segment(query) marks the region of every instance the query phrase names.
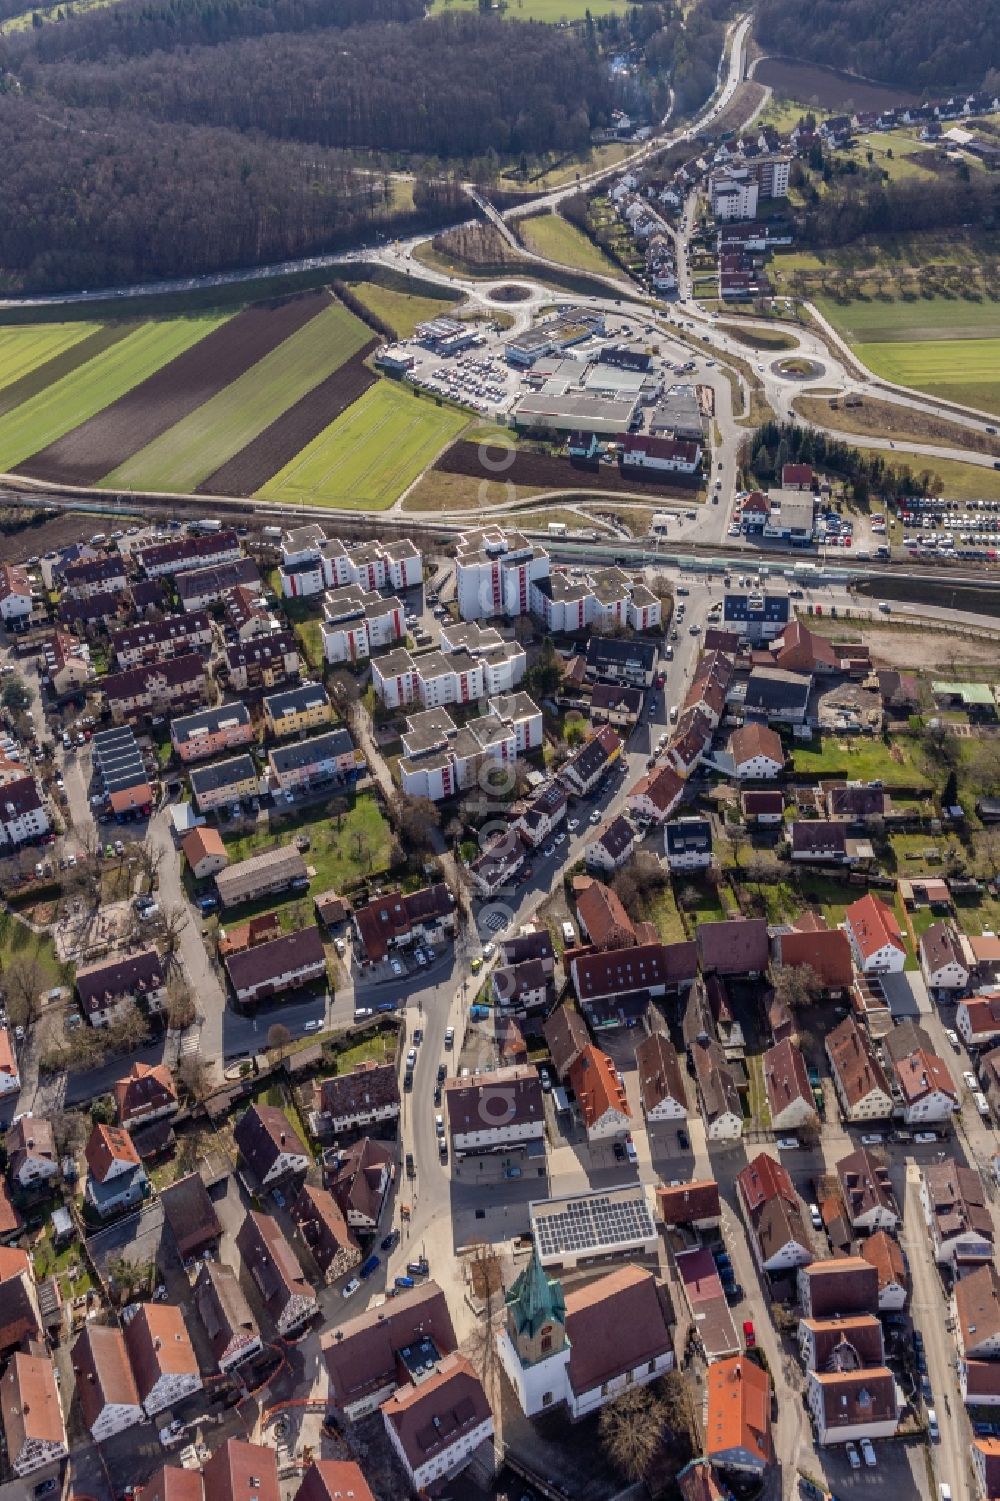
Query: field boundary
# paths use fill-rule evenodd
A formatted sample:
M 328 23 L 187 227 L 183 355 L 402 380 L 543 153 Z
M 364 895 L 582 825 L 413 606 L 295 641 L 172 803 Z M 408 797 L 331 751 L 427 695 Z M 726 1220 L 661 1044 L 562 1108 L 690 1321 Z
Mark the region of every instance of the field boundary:
M 105 325 L 0 390 L 0 418 L 27 401 L 40 394 L 57 381 L 73 373 L 82 366 L 111 347 L 134 330 L 136 324 L 123 322 Z

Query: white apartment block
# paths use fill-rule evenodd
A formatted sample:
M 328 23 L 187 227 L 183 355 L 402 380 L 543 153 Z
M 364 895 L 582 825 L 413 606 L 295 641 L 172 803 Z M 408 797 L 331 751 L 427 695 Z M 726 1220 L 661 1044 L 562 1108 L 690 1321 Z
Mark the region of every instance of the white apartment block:
M 490 780 L 500 768 L 513 768 L 521 745 L 526 751 L 541 745 L 541 713 L 526 694 L 520 693 L 494 701 L 498 706 L 458 727 L 444 707 L 427 709 L 410 717 L 402 738 L 404 755 L 399 764 L 403 794 L 426 797 L 436 802 L 478 785 L 487 792 Z
M 710 204 L 713 215 L 718 221 L 736 221 L 756 218 L 759 190 L 757 182 L 747 172 L 745 168 L 727 169 L 711 175 L 709 182 L 709 192 Z
M 313 523 L 286 532 L 283 537 L 280 573 L 283 593 L 286 598 L 302 598 L 354 584 L 366 591 L 405 590 L 421 583 L 423 574 L 422 556 L 409 539 L 386 543 L 378 540 L 348 549 L 339 539 L 327 538 L 319 524 Z
M 328 594 L 325 604 L 325 617 L 320 626 L 325 660 L 328 664 L 351 663 L 368 659 L 374 651 L 403 640 L 406 634 L 404 606 L 396 596 L 383 597 L 375 591 L 366 591 L 355 583 Z
M 546 552 L 530 543 L 519 533 L 506 533 L 495 525 L 462 535 L 459 539 L 456 558 L 456 593 L 460 616 L 466 622 L 503 616 L 514 617 L 529 613 L 531 584 L 549 576 L 550 560 Z

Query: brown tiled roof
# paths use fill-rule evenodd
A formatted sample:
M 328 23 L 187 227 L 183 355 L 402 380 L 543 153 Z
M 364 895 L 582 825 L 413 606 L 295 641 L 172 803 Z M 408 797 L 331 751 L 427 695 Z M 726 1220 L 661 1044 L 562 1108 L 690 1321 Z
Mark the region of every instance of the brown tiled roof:
M 298 1227 L 321 1271 L 326 1272 L 344 1249 L 359 1255 L 357 1246 L 339 1204 L 330 1192 L 321 1187 L 304 1184 L 289 1209 L 290 1216 Z
M 868 1036 L 857 1024 L 851 1016 L 847 1016 L 826 1038 L 825 1045 L 832 1065 L 839 1079 L 845 1096 L 850 1105 L 856 1105 L 874 1090 L 881 1090 L 886 1096 L 890 1095 L 889 1083 L 875 1056 Z
M 766 756 L 783 765 L 785 757 L 780 737 L 777 732 L 765 725 L 757 723 L 750 723 L 733 731 L 730 741 L 730 752 L 736 767 L 759 756 Z
M 857 1314 L 831 1320 L 819 1319 L 803 1319 L 802 1324 L 813 1337 L 812 1367 L 817 1370 L 844 1369 L 881 1366 L 884 1362 L 882 1326 L 878 1318 L 871 1314 Z
M 354 909 L 354 918 L 368 957 L 375 960 L 383 959 L 388 951 L 389 939 L 397 939 L 410 933 L 415 925 L 448 916 L 454 908 L 454 900 L 446 884 L 440 882 L 405 895 L 397 888 L 371 900 L 368 904 Z
M 204 1501 L 203 1477 L 200 1470 L 190 1470 L 172 1465 L 162 1465 L 142 1487 L 142 1501 Z
M 657 1031 L 649 1034 L 636 1048 L 636 1062 L 639 1075 L 640 1094 L 644 1110 L 648 1113 L 668 1098 L 674 1100 L 686 1108 L 687 1100 L 683 1074 L 675 1046 L 664 1033 Z
M 205 1261 L 200 1268 L 194 1290 L 194 1303 L 205 1329 L 216 1361 L 222 1360 L 236 1337 L 244 1336 L 252 1340 L 258 1337 L 259 1331 L 251 1309 L 234 1271 L 228 1265 L 213 1261 Z
M 566 1331 L 571 1350 L 568 1372 L 570 1385 L 578 1397 L 629 1370 L 633 1370 L 673 1349 L 668 1324 L 669 1304 L 663 1305 L 653 1273 L 631 1264 L 611 1272 L 582 1287 L 566 1292 Z
M 120 1161 L 138 1167 L 140 1159 L 127 1128 L 97 1124 L 93 1128 L 86 1147 L 85 1156 L 91 1174 L 96 1181 L 103 1183 L 112 1167 Z
M 662 814 L 668 814 L 676 804 L 684 790 L 684 782 L 671 765 L 662 763 L 641 777 L 629 790 L 628 797 L 638 797 L 645 796 Z
M 905 947 L 897 919 L 892 909 L 872 892 L 867 894 L 846 908 L 845 921 L 854 933 L 855 941 L 863 957 L 867 959 L 887 945 L 902 951 Z
M 90 1429 L 108 1404 L 139 1407 L 139 1396 L 128 1358 L 123 1334 L 119 1328 L 88 1323 L 73 1347 L 72 1360 L 80 1402 L 86 1426 Z
M 738 975 L 766 970 L 769 954 L 768 926 L 766 919 L 748 919 L 736 918 L 700 923 L 697 929 L 697 944 L 699 958 L 703 972 L 713 971 L 726 975 Z
M 200 1175 L 195 1171 L 160 1190 L 160 1197 L 166 1218 L 174 1237 L 179 1254 L 184 1258 L 204 1249 L 221 1236 L 222 1228 L 211 1199 Z
M 178 1306 L 162 1303 L 143 1303 L 125 1328 L 125 1341 L 140 1399 L 145 1401 L 162 1375 L 199 1375 L 199 1367 L 187 1330 L 183 1311 Z
M 574 882 L 574 893 L 578 916 L 593 945 L 599 948 L 626 946 L 635 940 L 634 926 L 616 892 L 598 880 L 581 875 Z
M 715 1038 L 696 1039 L 691 1048 L 702 1103 L 707 1120 L 711 1123 L 729 1111 L 741 1119 L 742 1114 L 738 1091 L 723 1048 Z
M 596 1000 L 606 996 L 645 990 L 662 985 L 672 986 L 690 981 L 697 971 L 696 947 L 693 942 L 642 944 L 602 951 L 583 952 L 571 961 L 571 968 L 580 1001 Z
M 884 1209 L 898 1216 L 898 1211 L 885 1158 L 863 1147 L 837 1161 L 836 1167 L 845 1204 L 852 1224 L 873 1209 Z
M 29 1341 L 42 1338 L 42 1330 L 34 1289 L 32 1272 L 20 1261 L 13 1261 L 14 1256 L 24 1256 L 12 1248 L 3 1248 L 10 1253 L 4 1260 L 3 1278 L 0 1282 L 0 1353 Z
M 43 1443 L 66 1444 L 66 1434 L 53 1363 L 49 1356 L 16 1352 L 8 1364 L 0 1383 L 0 1412 L 6 1437 L 8 1461 L 13 1462 L 32 1439 Z
M 315 1302 L 315 1292 L 305 1276 L 292 1248 L 275 1220 L 269 1215 L 252 1211 L 247 1214 L 237 1235 L 236 1243 L 246 1269 L 257 1284 L 268 1310 L 274 1318 L 278 1318 L 292 1297 L 302 1297 Z
M 149 1065 L 142 1062 L 135 1062 L 125 1077 L 115 1082 L 114 1091 L 119 1125 L 127 1125 L 132 1116 L 177 1105 L 177 1093 L 170 1070 L 165 1064 Z
M 564 1003 L 553 1011 L 543 1024 L 543 1034 L 558 1076 L 563 1079 L 584 1048 L 590 1044 L 589 1032 L 583 1016 L 570 1003 Z
M 234 1129 L 234 1139 L 241 1157 L 261 1183 L 282 1154 L 292 1154 L 309 1158 L 308 1151 L 285 1113 L 277 1107 L 262 1103 L 253 1104 L 239 1119 Z
M 209 827 L 192 829 L 181 841 L 181 849 L 189 864 L 193 867 L 207 856 L 222 857 L 228 862 L 228 856 L 225 844 L 217 829 Z
M 276 1454 L 273 1448 L 231 1437 L 220 1446 L 203 1465 L 203 1473 L 206 1501 L 281 1501 L 281 1492 L 279 1487 Z
M 954 926 L 951 922 L 944 920 L 931 924 L 921 936 L 919 942 L 920 951 L 926 967 L 932 975 L 950 963 L 956 963 L 964 970 L 968 971 L 968 965 L 962 952 Z
M 119 1002 L 125 997 L 137 997 L 165 987 L 166 979 L 162 960 L 155 950 L 149 949 L 137 954 L 107 960 L 76 970 L 76 988 L 84 1009 L 89 1013 L 101 1011 Z
M 330 1378 L 331 1398 L 341 1408 L 359 1400 L 367 1393 L 395 1383 L 396 1352 L 424 1336 L 431 1339 L 439 1353 L 446 1354 L 456 1348 L 455 1332 L 444 1294 L 436 1283 L 430 1280 L 419 1287 L 404 1292 L 380 1308 L 367 1310 L 323 1335 L 321 1343 Z
M 703 1219 L 718 1218 L 721 1212 L 719 1189 L 716 1180 L 695 1180 L 675 1186 L 658 1186 L 656 1191 L 661 1220 L 667 1225 L 689 1223 Z
M 984 1342 L 1000 1338 L 1000 1279 L 993 1264 L 987 1263 L 965 1273 L 957 1282 L 955 1288 L 956 1313 L 965 1351 L 971 1352 Z
M 323 1079 L 320 1087 L 321 1109 L 336 1119 L 348 1117 L 394 1104 L 398 1106 L 400 1099 L 397 1070 L 394 1064 L 369 1060 L 356 1066 L 348 1072 Z
M 448 1078 L 444 1085 L 445 1114 L 451 1136 L 491 1127 L 523 1126 L 544 1121 L 544 1103 L 540 1079 L 536 1068 L 525 1065 L 514 1065 L 467 1078 Z
M 234 990 L 240 991 L 269 982 L 291 970 L 319 964 L 325 961 L 322 939 L 318 929 L 314 925 L 305 929 L 287 934 L 226 959 L 226 967 Z
M 374 1501 L 374 1497 L 358 1464 L 350 1460 L 314 1460 L 307 1470 L 295 1495 L 294 1501 Z
M 816 972 L 826 989 L 846 989 L 851 983 L 853 976 L 853 963 L 849 940 L 843 930 L 825 928 L 780 933 L 777 940 L 778 959 L 782 966 L 810 965 Z
M 614 1109 L 631 1119 L 631 1111 L 627 1101 L 625 1089 L 610 1057 L 591 1043 L 583 1050 L 570 1070 L 569 1077 L 585 1126 L 590 1127 L 601 1119 L 608 1110 Z
M 815 1112 L 815 1105 L 805 1063 L 801 1053 L 789 1037 L 764 1052 L 762 1063 L 765 1087 L 772 1117 L 777 1116 L 795 1100 L 802 1100 Z
M 987 1402 L 992 1406 L 1000 1395 L 1000 1361 L 994 1360 L 969 1359 L 965 1361 L 966 1400 L 971 1405 Z M 996 1489 L 989 1489 L 986 1494 L 991 1498 L 1000 1495 L 1000 1464 L 995 1471 L 998 1483 Z M 1000 1441 L 993 1440 L 998 1446 L 998 1460 L 1000 1460 Z
M 22 1115 L 9 1130 L 6 1137 L 6 1146 L 11 1173 L 15 1175 L 27 1157 L 43 1159 L 53 1163 L 57 1160 L 53 1129 L 50 1121 L 45 1118 L 28 1113 Z
M 769 1465 L 773 1458 L 770 1417 L 770 1379 L 768 1373 L 746 1356 L 738 1356 L 716 1362 L 709 1367 L 707 1382 L 707 1413 L 705 1447 L 708 1457 L 717 1456 L 721 1459 L 737 1450 L 749 1453 L 762 1465 Z
M 822 1318 L 864 1312 L 876 1312 L 878 1304 L 878 1278 L 874 1267 L 860 1256 L 844 1256 L 811 1263 L 801 1271 L 800 1276 L 806 1277 L 809 1283 L 813 1318 Z
M 463 1355 L 451 1354 L 440 1362 L 436 1371 L 418 1384 L 401 1387 L 381 1408 L 385 1422 L 392 1427 L 401 1449 L 413 1470 L 417 1469 L 458 1442 L 469 1432 L 491 1418 L 491 1409 L 483 1387 L 470 1362 Z
M 811 1373 L 808 1380 L 820 1389 L 825 1425 L 832 1431 L 896 1418 L 897 1412 L 894 1376 L 885 1366 L 847 1372 Z
M 959 1165 L 953 1158 L 945 1161 L 928 1164 L 923 1170 L 923 1177 L 932 1212 L 941 1236 L 946 1239 L 971 1230 L 992 1241 L 994 1236 L 993 1220 L 986 1202 L 982 1182 L 978 1173 L 973 1169 Z
M 874 1266 L 878 1275 L 880 1291 L 895 1282 L 906 1289 L 910 1283 L 902 1251 L 897 1241 L 885 1231 L 880 1230 L 865 1238 L 861 1245 L 860 1254 L 870 1265 Z

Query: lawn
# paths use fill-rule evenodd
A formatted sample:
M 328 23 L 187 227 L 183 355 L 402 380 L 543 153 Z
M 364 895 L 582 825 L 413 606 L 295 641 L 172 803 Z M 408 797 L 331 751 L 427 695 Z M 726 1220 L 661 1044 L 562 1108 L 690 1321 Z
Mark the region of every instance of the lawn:
M 642 919 L 653 922 L 656 926 L 662 941 L 666 943 L 684 941 L 687 937 L 682 916 L 678 908 L 674 892 L 671 886 L 667 885 L 662 890 L 652 893 L 643 903 L 641 915 Z
M 893 383 L 917 388 L 938 397 L 1000 413 L 1000 337 L 974 338 L 970 336 L 908 341 L 862 342 L 853 345 L 858 358 L 877 375 Z
M 551 212 L 523 219 L 519 226 L 527 247 L 533 252 L 572 268 L 601 275 L 620 276 L 620 269 L 578 229 L 557 213 Z
M 927 470 L 941 478 L 941 494 L 947 498 L 960 500 L 973 499 L 1000 499 L 1000 472 L 985 466 L 938 458 L 902 449 L 898 446 L 893 450 L 878 450 L 887 464 L 906 464 L 916 475 Z M 1000 378 L 994 385 L 1000 402 Z M 998 359 L 1000 359 L 1000 346 L 998 346 Z M 1000 404 L 996 409 L 1000 413 Z
M 370 330 L 344 307 L 333 302 L 251 368 L 103 479 L 103 486 L 189 492 L 241 450 L 265 428 L 356 353 L 371 336 Z
M 628 8 L 628 0 L 507 0 L 503 13 L 509 19 L 521 21 L 537 21 L 554 24 L 584 20 L 587 14 L 597 17 L 613 14 L 624 15 Z M 440 14 L 449 11 L 462 10 L 479 11 L 479 0 L 435 0 L 430 9 L 432 14 Z
M 304 858 L 315 874 L 311 879 L 311 893 L 317 894 L 328 889 L 342 891 L 368 876 L 384 872 L 389 866 L 391 847 L 390 829 L 374 796 L 367 793 L 335 800 L 347 804 L 347 812 L 338 820 L 329 816 L 329 805 L 318 804 L 276 821 L 273 831 L 263 826 L 251 833 L 225 839 L 231 861 L 241 860 L 279 844 L 288 844 L 299 831 L 308 834 L 311 844 Z
M 47 1226 L 44 1235 L 35 1247 L 33 1255 L 33 1266 L 35 1277 L 40 1280 L 53 1275 L 57 1276 L 64 1298 L 83 1296 L 94 1284 L 80 1245 L 74 1241 L 57 1252 L 51 1237 L 51 1227 Z M 71 1276 L 72 1271 L 78 1275 Z
M 365 307 L 393 329 L 398 338 L 407 339 L 412 336 L 417 324 L 450 312 L 453 304 L 449 298 L 441 299 L 392 290 L 373 283 L 352 284 L 350 291 Z
M 0 470 L 10 470 L 106 407 L 224 322 L 227 315 L 209 314 L 141 324 L 117 343 L 0 418 Z
M 415 395 L 409 387 L 381 381 L 319 435 L 260 491 L 260 497 L 287 503 L 307 503 L 354 509 L 386 509 L 419 476 L 448 442 L 467 424 L 466 414 Z
M 35 326 L 0 327 L 0 389 L 5 388 L 98 330 L 101 324 L 81 322 Z
M 66 983 L 67 976 L 56 955 L 54 947 L 47 934 L 36 933 L 12 913 L 0 910 L 0 976 L 18 961 L 38 963 L 41 981 L 40 989 L 50 989 L 59 984 Z
M 920 787 L 930 787 L 929 780 L 914 762 L 905 738 L 897 737 L 890 749 L 881 739 L 853 738 L 838 739 L 833 736 L 823 736 L 820 742 L 793 746 L 793 771 L 818 778 L 840 776 L 853 780 L 882 780 L 888 789 L 896 785 Z
M 372 1060 L 378 1061 L 391 1060 L 395 1055 L 397 1039 L 395 1031 L 378 1031 L 365 1036 L 351 1046 L 336 1053 L 336 1070 L 338 1074 L 347 1073 L 358 1064 Z

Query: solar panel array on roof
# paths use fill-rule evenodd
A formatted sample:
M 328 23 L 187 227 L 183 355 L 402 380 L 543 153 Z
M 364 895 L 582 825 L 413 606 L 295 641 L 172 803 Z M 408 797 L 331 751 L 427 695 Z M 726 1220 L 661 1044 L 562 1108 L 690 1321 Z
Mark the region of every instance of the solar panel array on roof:
M 533 1215 L 533 1227 L 539 1254 L 544 1259 L 552 1256 L 646 1242 L 656 1234 L 650 1208 L 641 1190 L 634 1198 L 611 1197 L 606 1195 L 583 1196 L 569 1201 L 562 1210 Z

